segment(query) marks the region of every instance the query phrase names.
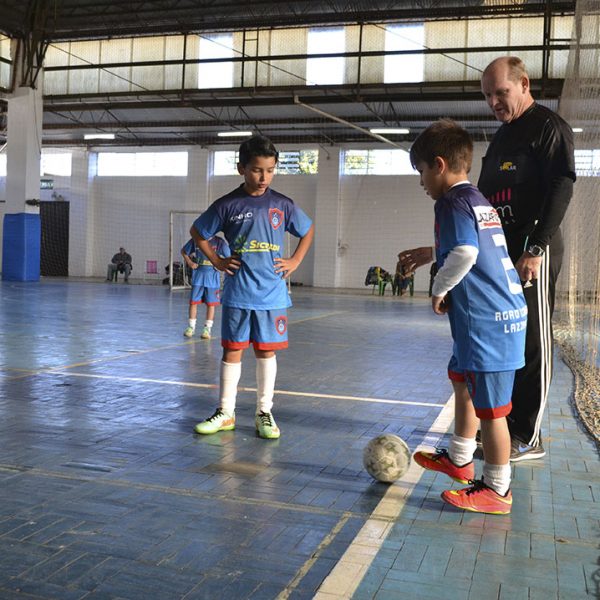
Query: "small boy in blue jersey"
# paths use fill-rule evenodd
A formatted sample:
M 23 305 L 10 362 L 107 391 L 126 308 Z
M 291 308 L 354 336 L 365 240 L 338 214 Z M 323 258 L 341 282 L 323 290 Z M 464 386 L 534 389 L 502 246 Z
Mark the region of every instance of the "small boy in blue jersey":
M 438 269 L 432 288 L 432 308 L 436 314 L 448 314 L 454 343 L 448 371 L 455 393 L 455 429 L 448 448 L 433 452 L 418 451 L 414 455 L 415 461 L 424 468 L 444 473 L 469 487 L 459 490 L 446 490 L 441 495 L 445 502 L 465 510 L 493 514 L 509 514 L 512 506 L 510 455 L 510 436 L 506 419 L 511 409 L 511 396 L 515 371 L 523 366 L 527 310 L 520 280 L 508 255 L 506 242 L 498 214 L 476 187 L 467 180 L 472 161 L 473 145 L 467 132 L 451 120 L 443 119 L 432 124 L 416 139 L 409 152 L 412 165 L 420 174 L 422 187 L 435 202 L 435 253 Z M 475 480 L 473 460 L 479 419 L 481 426 L 484 462 L 482 479 Z
M 289 198 L 270 188 L 278 159 L 278 152 L 267 137 L 254 136 L 241 144 L 239 151 L 238 173 L 245 179 L 241 186 L 217 200 L 195 221 L 190 233 L 200 249 L 217 269 L 226 273 L 222 297 L 222 338 L 223 354 L 220 372 L 220 405 L 210 417 L 195 426 L 195 432 L 202 434 L 213 434 L 219 431 L 234 429 L 237 388 L 241 373 L 241 363 L 244 350 L 252 343 L 256 358 L 257 398 L 255 425 L 259 436 L 268 439 L 279 439 L 280 431 L 272 414 L 273 398 L 277 367 L 275 351 L 288 347 L 287 309 L 291 304 L 285 279 L 298 268 L 310 247 L 314 234 L 314 227 L 310 218 Z M 220 258 L 208 242 L 218 231 L 222 231 L 232 252 L 230 257 Z M 283 258 L 286 231 L 301 239 L 291 257 Z
M 220 304 L 220 273 L 202 253 L 192 238 L 181 248 L 181 254 L 187 266 L 192 270 L 191 291 L 189 306 L 189 321 L 188 326 L 184 331 L 184 336 L 189 338 L 194 335 L 197 321 L 197 305 L 206 303 L 206 318 L 200 339 L 210 339 L 215 313 L 215 307 Z M 208 241 L 217 255 L 223 257 L 227 257 L 231 254 L 228 246 L 222 238 L 216 236 Z

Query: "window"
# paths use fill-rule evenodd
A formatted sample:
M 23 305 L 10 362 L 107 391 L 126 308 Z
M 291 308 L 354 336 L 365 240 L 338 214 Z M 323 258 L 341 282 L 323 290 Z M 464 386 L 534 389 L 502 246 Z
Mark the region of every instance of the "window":
M 99 152 L 98 155 L 97 176 L 187 176 L 188 168 L 188 152 L 122 153 Z
M 237 151 L 214 151 L 213 174 L 216 176 L 237 175 L 238 173 L 237 169 L 238 155 Z
M 401 149 L 373 149 L 369 150 L 347 150 L 344 154 L 343 174 L 348 175 L 417 175 L 418 173 L 412 167 L 408 152 Z
M 384 83 L 415 82 L 420 82 L 424 80 L 424 55 L 420 54 L 410 55 L 395 55 L 385 56 L 384 67 Z M 390 25 L 386 28 L 385 41 L 385 51 L 420 50 L 424 49 L 424 25 Z
M 72 153 L 49 154 L 42 152 L 40 163 L 40 176 L 51 175 L 71 177 Z M 0 176 L 6 177 L 7 173 L 7 154 L 0 154 Z
M 307 150 L 287 151 L 280 151 L 276 173 L 280 175 L 293 174 L 316 174 L 318 171 L 318 150 L 314 149 L 305 149 Z M 217 176 L 238 175 L 237 169 L 238 155 L 237 151 L 214 151 L 213 175 Z
M 277 170 L 277 174 L 314 174 L 318 173 L 318 150 L 300 150 L 298 151 L 280 152 Z
M 202 63 L 198 64 L 198 88 L 203 89 L 233 87 L 233 62 L 216 62 L 214 63 Z M 201 36 L 199 44 L 199 59 L 205 59 L 229 58 L 233 57 L 233 34 L 214 34 L 216 35 Z
M 72 153 L 65 153 L 53 154 L 42 152 L 40 164 L 40 176 L 49 175 L 62 176 L 71 177 L 72 159 Z
M 344 57 L 334 57 L 330 58 L 307 58 L 306 85 L 327 85 L 342 84 L 344 80 L 345 61 Z M 308 33 L 307 54 L 322 54 L 341 53 L 345 52 L 345 32 L 344 28 L 320 28 L 318 29 L 310 29 Z
M 590 177 L 600 177 L 600 149 L 587 149 L 585 150 L 575 150 L 575 167 L 577 176 Z

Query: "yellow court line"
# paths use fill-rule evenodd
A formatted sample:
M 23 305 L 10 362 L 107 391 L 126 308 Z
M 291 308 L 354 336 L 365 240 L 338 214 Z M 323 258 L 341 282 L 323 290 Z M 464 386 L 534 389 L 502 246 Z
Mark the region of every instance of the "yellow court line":
M 122 382 L 145 383 L 171 385 L 186 387 L 209 389 L 213 389 L 218 388 L 216 384 L 197 383 L 175 380 L 166 380 L 135 377 L 122 377 L 114 375 L 108 375 L 85 373 L 77 373 L 69 371 L 58 371 L 54 370 L 46 374 L 53 375 L 59 375 L 69 377 L 91 378 L 109 380 Z M 314 392 L 303 392 L 284 390 L 275 390 L 275 394 L 282 395 L 352 401 L 391 404 L 396 405 L 428 406 L 442 408 L 444 404 L 425 402 L 407 401 L 368 397 L 362 397 L 343 395 L 326 394 Z M 257 392 L 256 388 L 246 387 L 239 387 L 237 390 L 247 392 Z

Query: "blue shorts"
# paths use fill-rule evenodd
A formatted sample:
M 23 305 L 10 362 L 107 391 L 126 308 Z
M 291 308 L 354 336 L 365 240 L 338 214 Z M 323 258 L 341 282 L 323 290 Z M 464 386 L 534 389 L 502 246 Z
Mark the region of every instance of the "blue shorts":
M 245 309 L 223 306 L 221 343 L 224 348 L 234 350 L 245 349 L 252 343 L 255 349 L 264 351 L 283 349 L 288 348 L 287 317 L 287 309 L 259 310 Z
M 192 286 L 190 300 L 190 305 L 194 305 L 204 303 L 209 306 L 220 305 L 220 288 L 209 288 L 201 286 Z
M 466 383 L 475 408 L 476 415 L 481 419 L 494 419 L 507 416 L 511 412 L 512 406 L 511 398 L 515 374 L 514 370 L 494 372 L 485 372 L 462 370 L 458 369 L 456 360 L 453 355 L 448 366 L 448 377 L 453 381 Z

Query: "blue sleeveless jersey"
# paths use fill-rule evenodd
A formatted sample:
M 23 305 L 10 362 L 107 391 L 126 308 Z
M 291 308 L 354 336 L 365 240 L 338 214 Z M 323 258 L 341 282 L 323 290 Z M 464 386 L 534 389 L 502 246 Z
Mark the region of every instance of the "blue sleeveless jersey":
M 307 234 L 312 224 L 311 219 L 287 197 L 269 188 L 260 196 L 249 196 L 242 186 L 217 200 L 194 222 L 195 229 L 206 239 L 222 231 L 230 247 L 231 253 L 240 257 L 241 267 L 233 276 L 226 275 L 222 295 L 222 305 L 231 307 L 260 310 L 267 310 L 292 306 L 283 275 L 275 273 L 274 259 L 285 256 L 285 232 L 300 238 Z
M 454 342 L 454 354 L 460 370 L 483 371 L 503 371 L 521 368 L 524 364 L 524 353 L 527 313 L 527 309 L 518 275 L 508 254 L 501 222 L 496 211 L 474 185 L 461 184 L 451 189 L 435 203 L 435 235 L 437 264 L 441 268 L 450 251 L 458 245 L 468 245 L 476 247 L 479 251 L 476 263 L 462 280 L 451 290 L 449 318 Z
M 213 289 L 220 288 L 220 273 L 200 250 L 191 238 L 183 247 L 182 251 L 198 264 L 198 268 L 192 271 L 192 286 L 200 286 Z M 216 254 L 222 257 L 226 257 L 230 256 L 230 251 L 226 242 L 221 237 L 214 237 L 209 242 Z

